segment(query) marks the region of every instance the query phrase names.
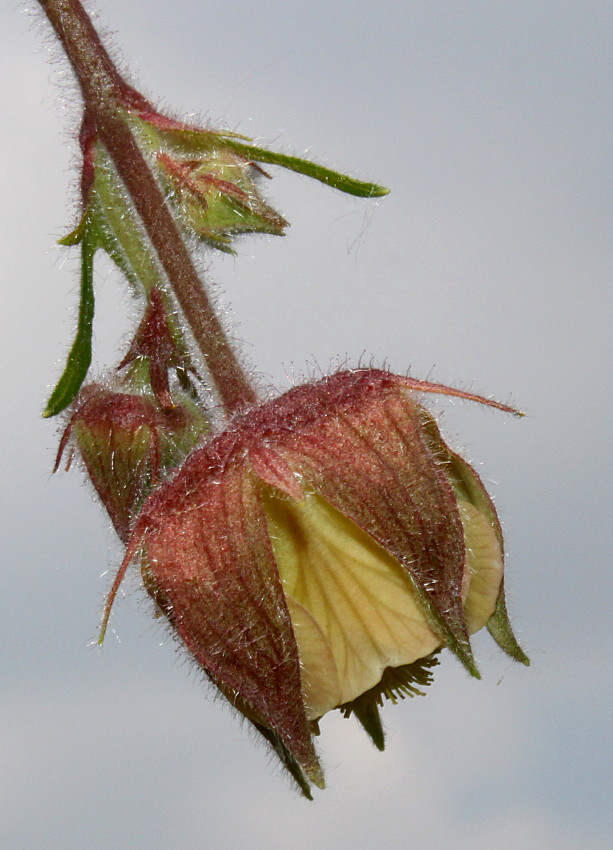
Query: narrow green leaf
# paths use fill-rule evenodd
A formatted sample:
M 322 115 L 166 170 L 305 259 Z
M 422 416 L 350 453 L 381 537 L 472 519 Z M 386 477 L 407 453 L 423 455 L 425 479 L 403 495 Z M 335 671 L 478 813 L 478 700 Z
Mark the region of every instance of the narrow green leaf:
M 315 179 L 331 187 L 352 195 L 360 197 L 380 197 L 389 193 L 389 189 L 374 183 L 361 181 L 322 166 L 316 163 L 297 157 L 272 151 L 238 142 L 234 139 L 224 139 L 224 144 L 239 154 L 260 163 L 277 165 Z
M 76 336 L 67 358 L 66 366 L 43 411 L 43 416 L 52 417 L 66 408 L 77 394 L 88 372 L 92 357 L 92 328 L 94 312 L 93 271 L 94 256 L 98 248 L 103 249 L 116 264 L 139 296 L 146 295 L 154 287 L 165 290 L 165 281 L 139 223 L 127 200 L 120 180 L 106 151 L 101 145 L 97 145 L 94 162 L 95 171 L 87 208 L 78 226 L 60 241 L 63 246 L 81 245 L 81 273 L 80 304 Z M 172 332 L 179 346 L 184 344 L 179 324 L 173 321 Z
M 86 222 L 82 230 L 81 249 L 81 274 L 80 303 L 76 336 L 69 353 L 64 371 L 51 395 L 43 412 L 43 416 L 47 418 L 57 415 L 69 405 L 79 391 L 91 363 L 92 353 L 92 329 L 94 310 L 93 271 L 93 259 L 97 247 L 95 239 Z

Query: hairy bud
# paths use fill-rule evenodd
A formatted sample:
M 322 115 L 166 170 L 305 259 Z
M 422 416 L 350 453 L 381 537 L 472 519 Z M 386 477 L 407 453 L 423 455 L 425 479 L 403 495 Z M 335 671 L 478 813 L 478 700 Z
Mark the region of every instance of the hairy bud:
M 82 390 L 61 440 L 55 466 L 56 471 L 66 448 L 69 443 L 71 448 L 67 466 L 75 449 L 83 461 L 88 475 L 120 538 L 125 544 L 139 509 L 148 494 L 173 469 L 179 465 L 208 429 L 208 424 L 194 403 L 185 398 L 182 404 L 169 409 L 161 407 L 152 397 L 113 390 L 93 383 Z

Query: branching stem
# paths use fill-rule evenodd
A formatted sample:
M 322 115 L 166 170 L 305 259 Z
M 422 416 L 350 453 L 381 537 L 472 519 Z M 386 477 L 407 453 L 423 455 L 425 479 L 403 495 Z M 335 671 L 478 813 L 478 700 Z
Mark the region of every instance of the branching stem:
M 256 401 L 256 393 L 234 352 L 165 201 L 164 197 L 129 127 L 124 111 L 126 103 L 135 102 L 140 97 L 120 76 L 79 0 L 38 0 L 54 29 L 72 65 L 81 88 L 85 112 L 97 136 L 107 149 L 141 219 L 204 360 L 225 412 L 229 416 Z

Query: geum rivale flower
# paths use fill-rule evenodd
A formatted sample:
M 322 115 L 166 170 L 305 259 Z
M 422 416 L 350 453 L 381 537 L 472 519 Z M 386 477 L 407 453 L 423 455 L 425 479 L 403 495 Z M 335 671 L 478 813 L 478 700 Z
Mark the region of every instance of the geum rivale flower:
M 190 653 L 219 689 L 267 738 L 308 797 L 310 781 L 322 787 L 324 781 L 312 740 L 320 717 L 335 707 L 356 715 L 379 746 L 383 745 L 377 706 L 384 694 L 394 697 L 413 690 L 416 682 L 428 683 L 433 652 L 447 646 L 473 676 L 478 676 L 468 636 L 486 625 L 499 645 L 516 660 L 528 663 L 512 634 L 504 604 L 502 536 L 495 509 L 475 471 L 443 442 L 434 419 L 417 401 L 416 391 L 459 396 L 513 412 L 510 408 L 471 394 L 375 370 L 346 371 L 299 387 L 238 417 L 227 430 L 191 453 L 173 478 L 159 487 L 149 498 L 140 513 L 105 611 L 103 634 L 112 601 L 128 564 L 140 553 L 145 585 Z

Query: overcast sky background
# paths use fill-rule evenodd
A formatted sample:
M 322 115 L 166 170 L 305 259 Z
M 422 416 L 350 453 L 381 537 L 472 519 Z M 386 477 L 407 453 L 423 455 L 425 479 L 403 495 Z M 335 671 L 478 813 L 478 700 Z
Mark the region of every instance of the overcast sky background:
M 613 5 L 609 2 L 464 2 L 205 2 L 201 0 L 97 0 L 100 17 L 146 93 L 184 114 L 198 113 L 288 152 L 301 153 L 393 188 L 380 202 L 354 200 L 295 175 L 275 173 L 268 195 L 293 225 L 285 239 L 248 237 L 238 244 L 238 258 L 207 257 L 248 357 L 268 384 L 287 388 L 295 375 L 359 359 L 513 401 L 529 414 L 521 421 L 470 405 L 429 399 L 452 443 L 474 462 L 496 498 L 506 531 L 509 603 L 516 631 L 533 664 L 529 670 L 506 659 L 486 635 L 475 640 L 484 679 L 474 682 L 447 656 L 427 697 L 384 709 L 389 748 L 376 753 L 354 723 L 335 715 L 325 719 L 319 744 L 329 787 L 310 804 L 297 796 L 263 750 L 186 663 L 161 626 L 152 621 L 135 577 L 127 583 L 103 650 L 89 647 L 119 551 L 105 518 L 75 471 L 50 477 L 59 425 L 39 418 L 72 336 L 77 297 L 77 257 L 53 245 L 74 223 L 74 130 L 79 102 L 52 42 L 14 0 L 0 7 L 1 195 L 3 446 L 0 703 L 0 847 L 15 850 L 219 850 L 236 847 L 341 850 L 409 846 L 463 850 L 606 850 L 611 838 L 612 691 L 611 342 L 613 255 Z M 103 261 L 97 270 L 96 373 L 112 363 L 118 342 L 126 340 L 130 303 L 117 277 Z

